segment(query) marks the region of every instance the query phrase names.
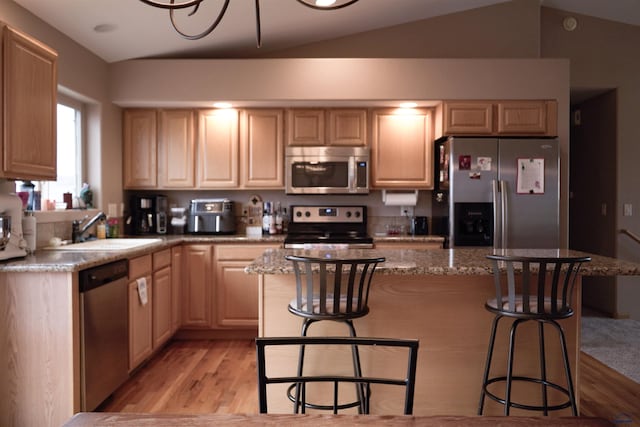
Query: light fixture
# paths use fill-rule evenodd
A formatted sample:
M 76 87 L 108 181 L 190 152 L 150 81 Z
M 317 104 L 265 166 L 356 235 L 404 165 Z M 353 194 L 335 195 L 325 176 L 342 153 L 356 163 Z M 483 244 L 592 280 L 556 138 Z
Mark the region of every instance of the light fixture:
M 187 15 L 192 17 L 198 10 L 200 6 L 205 0 L 139 0 L 148 5 L 169 10 L 170 20 L 173 27 L 182 37 L 191 40 L 196 40 L 204 38 L 208 35 L 218 26 L 225 14 L 231 0 L 225 0 L 218 14 L 213 21 L 210 26 L 200 33 L 196 34 L 189 34 L 179 29 L 173 14 L 178 10 L 193 8 Z M 316 10 L 333 10 L 340 9 L 355 3 L 360 0 L 297 0 L 297 2 L 303 5 Z M 260 0 L 255 0 L 256 31 L 257 47 L 261 47 L 262 42 L 261 37 Z
M 418 107 L 416 102 L 404 102 L 399 105 L 400 108 L 409 109 Z

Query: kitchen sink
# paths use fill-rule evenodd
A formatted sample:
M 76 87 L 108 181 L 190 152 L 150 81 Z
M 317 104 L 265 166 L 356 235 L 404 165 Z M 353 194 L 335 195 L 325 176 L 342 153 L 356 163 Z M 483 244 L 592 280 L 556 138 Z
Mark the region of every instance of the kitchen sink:
M 46 247 L 45 249 L 51 250 L 68 251 L 116 251 L 133 249 L 161 242 L 163 240 L 159 238 L 110 238 L 108 239 L 100 239 L 77 243 L 55 246 Z

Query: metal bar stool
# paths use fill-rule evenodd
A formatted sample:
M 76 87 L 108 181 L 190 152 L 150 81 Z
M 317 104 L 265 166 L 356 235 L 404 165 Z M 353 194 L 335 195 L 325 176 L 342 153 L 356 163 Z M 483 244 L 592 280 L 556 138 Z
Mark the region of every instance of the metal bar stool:
M 504 415 L 509 415 L 511 407 L 527 410 L 542 411 L 545 416 L 551 411 L 571 407 L 573 415 L 577 417 L 577 409 L 564 332 L 557 320 L 569 318 L 573 315 L 570 298 L 578 272 L 582 263 L 591 261 L 590 257 L 539 257 L 488 255 L 488 259 L 492 260 L 496 297 L 487 301 L 484 307 L 495 315 L 492 325 L 478 411 L 478 416 L 483 414 L 485 395 L 504 406 Z M 514 376 L 513 371 L 514 346 L 518 325 L 528 321 L 537 321 L 540 365 L 540 377 Z M 567 386 L 562 386 L 547 379 L 544 340 L 544 324 L 550 324 L 558 331 L 561 347 Z M 513 319 L 509 337 L 509 346 L 506 375 L 489 378 L 496 334 L 499 321 L 505 317 Z M 534 382 L 541 385 L 541 405 L 536 405 L 518 403 L 511 400 L 512 385 L 514 381 Z M 566 395 L 568 399 L 563 403 L 550 405 L 548 399 L 548 388 L 552 388 Z M 504 399 L 488 390 L 489 386 L 497 382 L 506 382 Z M 506 287 L 504 283 L 506 276 Z
M 342 322 L 348 326 L 351 337 L 357 337 L 353 320 L 367 315 L 369 311 L 368 300 L 371 281 L 377 265 L 385 261 L 385 257 L 367 258 L 341 258 L 288 255 L 284 257 L 293 263 L 296 281 L 296 298 L 287 306 L 290 313 L 303 318 L 301 335 L 306 336 L 310 325 L 316 322 L 326 320 Z M 305 412 L 305 408 L 325 410 L 334 410 L 333 406 L 315 404 L 308 402 L 300 406 L 300 393 L 304 391 L 305 384 L 295 383 L 290 386 L 287 394 L 294 403 L 294 413 Z M 358 397 L 356 401 L 338 405 L 336 409 L 358 407 L 358 413 L 365 413 L 365 389 L 360 383 L 356 391 Z M 355 377 L 362 376 L 358 346 L 352 345 L 352 355 Z M 299 355 L 298 376 L 302 376 L 304 361 L 305 346 L 301 344 Z M 295 396 L 291 393 L 295 387 Z

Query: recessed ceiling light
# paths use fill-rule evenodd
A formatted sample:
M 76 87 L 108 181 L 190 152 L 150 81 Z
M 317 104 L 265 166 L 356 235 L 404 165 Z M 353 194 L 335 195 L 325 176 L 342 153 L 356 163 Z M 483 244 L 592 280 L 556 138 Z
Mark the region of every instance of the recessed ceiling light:
M 315 4 L 319 7 L 328 7 L 333 5 L 336 1 L 337 0 L 316 0 Z
M 97 25 L 93 28 L 94 32 L 101 33 L 105 33 L 114 31 L 117 27 L 113 24 L 108 24 L 104 23 L 106 24 L 99 24 Z
M 212 105 L 216 108 L 224 109 L 228 109 L 232 107 L 232 104 L 227 102 L 217 102 Z
M 417 103 L 413 102 L 404 102 L 400 104 L 400 108 L 413 108 L 417 107 Z

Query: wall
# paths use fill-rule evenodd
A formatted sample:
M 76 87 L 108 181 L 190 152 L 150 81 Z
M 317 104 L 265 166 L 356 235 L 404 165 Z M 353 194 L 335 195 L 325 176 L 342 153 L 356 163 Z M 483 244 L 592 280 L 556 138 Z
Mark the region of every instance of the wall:
M 616 229 L 628 229 L 636 234 L 640 233 L 640 177 L 637 164 L 640 154 L 640 129 L 637 118 L 637 103 L 640 98 L 640 57 L 637 52 L 640 41 L 640 27 L 634 26 L 573 14 L 578 20 L 578 27 L 573 33 L 562 30 L 561 21 L 568 14 L 552 9 L 542 8 L 541 52 L 544 57 L 563 57 L 571 60 L 571 87 L 577 91 L 599 91 L 616 88 L 617 97 L 616 108 L 617 112 L 616 137 L 603 139 L 602 144 L 613 144 L 617 153 L 614 167 L 617 181 L 615 213 Z M 632 318 L 640 319 L 640 306 L 636 303 L 640 298 L 640 277 L 618 277 L 617 282 L 617 311 L 623 314 L 628 313 Z M 627 237 L 618 233 L 615 240 L 615 257 L 636 262 L 640 261 L 640 246 Z M 626 202 L 634 205 L 635 215 L 623 216 L 623 206 Z M 599 209 L 600 200 L 593 200 L 594 209 Z M 598 159 L 593 159 L 595 168 L 599 163 Z

